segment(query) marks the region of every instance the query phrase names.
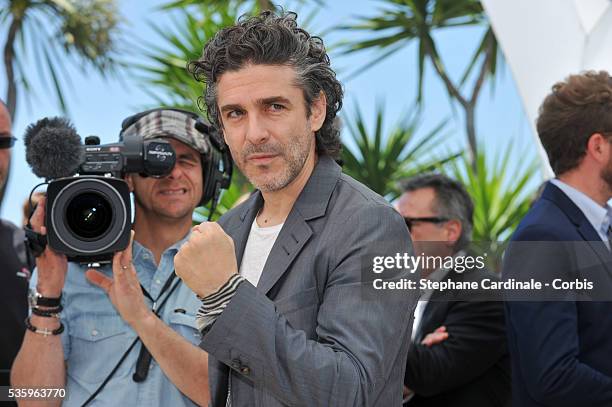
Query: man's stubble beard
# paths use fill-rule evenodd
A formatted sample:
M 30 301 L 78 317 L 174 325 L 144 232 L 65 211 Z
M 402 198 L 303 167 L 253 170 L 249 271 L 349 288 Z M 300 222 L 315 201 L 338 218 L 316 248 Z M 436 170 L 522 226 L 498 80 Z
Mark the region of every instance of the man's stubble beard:
M 282 189 L 288 186 L 300 173 L 303 169 L 306 162 L 309 157 L 311 149 L 311 141 L 305 133 L 302 137 L 298 137 L 295 142 L 287 144 L 286 148 L 265 145 L 258 147 L 252 145 L 247 147 L 241 154 L 243 166 L 246 170 L 246 155 L 254 153 L 278 153 L 286 164 L 283 171 L 275 178 L 269 179 L 259 182 L 245 170 L 243 172 L 254 186 L 262 192 L 274 192 Z
M 145 205 L 143 201 L 139 198 L 137 194 L 134 194 L 134 200 L 136 208 L 141 214 L 141 218 L 144 214 L 144 216 L 149 217 L 153 217 L 157 219 L 164 219 L 174 221 L 179 221 L 183 220 L 188 217 L 192 219 L 195 208 L 193 209 L 186 208 L 186 209 L 177 213 L 171 213 L 161 208 L 156 207 L 155 202 L 148 205 Z

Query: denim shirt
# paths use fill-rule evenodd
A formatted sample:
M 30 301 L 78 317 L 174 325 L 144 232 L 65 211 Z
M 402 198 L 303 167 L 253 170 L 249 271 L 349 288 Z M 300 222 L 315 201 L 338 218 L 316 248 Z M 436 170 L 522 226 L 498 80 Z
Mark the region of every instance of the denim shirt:
M 86 268 L 70 262 L 62 297 L 63 306 L 62 321 L 66 329 L 61 337 L 66 361 L 66 376 L 67 396 L 62 406 L 80 406 L 98 387 L 108 375 L 137 336 L 130 326 L 122 320 L 105 292 L 87 281 L 85 274 Z M 145 382 L 137 383 L 132 380 L 141 346 L 140 342 L 134 347 L 102 391 L 89 406 L 191 406 L 195 405 L 172 384 L 153 358 Z M 196 346 L 200 343 L 200 335 L 196 325 L 195 316 L 201 303 L 193 292 L 176 277 L 171 286 L 179 284 L 163 307 L 160 317 L 164 322 Z M 186 241 L 187 237 L 165 250 L 157 267 L 152 252 L 137 242 L 133 243 L 133 261 L 139 281 L 153 299 L 157 299 L 166 281 L 174 270 L 173 259 L 181 245 Z M 109 264 L 98 270 L 112 278 L 112 270 Z M 145 298 L 147 305 L 152 308 L 152 302 Z M 160 299 L 159 304 L 170 290 L 169 288 Z

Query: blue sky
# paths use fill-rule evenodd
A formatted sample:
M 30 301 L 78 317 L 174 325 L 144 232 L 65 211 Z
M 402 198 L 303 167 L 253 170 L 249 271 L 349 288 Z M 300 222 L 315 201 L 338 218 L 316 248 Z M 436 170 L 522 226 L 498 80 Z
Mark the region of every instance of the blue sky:
M 363 73 L 347 81 L 345 77 L 357 67 L 368 65 L 376 54 L 367 52 L 344 56 L 332 54 L 332 63 L 345 87 L 344 114 L 352 115 L 357 104 L 368 124 L 373 125 L 376 103 L 383 102 L 386 108 L 386 130 L 390 129 L 413 110 L 416 93 L 417 58 L 415 45 L 409 44 L 396 54 Z M 139 79 L 134 71 L 124 70 L 117 79 L 103 80 L 93 71 L 83 73 L 75 68 L 69 68 L 73 85 L 66 98 L 71 119 L 82 137 L 92 134 L 100 135 L 103 143 L 116 141 L 122 120 L 130 115 L 155 105 L 144 90 L 147 85 Z M 527 159 L 536 159 L 536 147 L 509 68 L 503 65 L 493 91 L 489 85 L 483 89 L 477 111 L 477 129 L 480 145 L 491 157 L 511 144 L 517 166 Z M 22 138 L 27 125 L 45 116 L 61 115 L 54 96 L 47 91 L 47 85 L 36 78 L 38 72 L 30 58 L 25 64 L 35 91 L 28 104 L 24 95 L 20 95 L 17 117 L 13 127 L 14 135 L 20 139 L 13 151 L 12 174 L 0 216 L 16 223 L 21 223 L 21 206 L 33 186 L 39 182 L 26 164 Z M 446 129 L 446 139 L 439 152 L 454 151 L 465 147 L 465 139 L 462 112 L 458 107 L 452 108 L 445 89 L 429 65 L 425 75 L 424 106 L 419 134 L 423 135 L 444 119 L 450 119 Z M 156 35 L 149 25 L 152 20 L 160 26 L 169 25 L 169 14 L 154 9 L 167 1 L 119 1 L 121 13 L 125 22 L 126 36 L 132 41 L 142 39 L 155 43 Z M 475 48 L 481 32 L 478 28 L 452 29 L 437 33 L 436 38 L 440 52 L 448 70 L 454 78 L 460 77 Z M 322 7 L 309 28 L 316 33 L 335 25 L 349 23 L 355 15 L 370 16 L 384 3 L 376 0 L 335 0 Z M 349 37 L 347 33 L 332 32 L 322 38 L 329 45 Z M 0 95 L 5 96 L 6 84 L 0 80 Z M 0 44 L 4 44 L 6 33 L 4 28 L 0 34 Z M 284 4 L 289 10 L 295 3 Z M 533 181 L 536 186 L 539 181 L 538 175 Z

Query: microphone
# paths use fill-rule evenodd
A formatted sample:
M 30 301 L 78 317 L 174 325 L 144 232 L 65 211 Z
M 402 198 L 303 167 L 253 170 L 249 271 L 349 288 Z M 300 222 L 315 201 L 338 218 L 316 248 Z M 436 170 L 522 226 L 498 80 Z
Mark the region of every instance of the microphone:
M 59 117 L 44 118 L 28 126 L 25 132 L 24 141 L 26 152 L 26 160 L 35 175 L 48 180 L 72 176 L 76 174 L 85 157 L 80 137 L 69 120 Z

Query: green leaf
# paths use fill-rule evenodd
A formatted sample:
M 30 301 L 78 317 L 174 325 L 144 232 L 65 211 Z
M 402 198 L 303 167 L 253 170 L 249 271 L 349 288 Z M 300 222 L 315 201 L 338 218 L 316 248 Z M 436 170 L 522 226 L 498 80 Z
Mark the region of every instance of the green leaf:
M 374 127 L 373 132 L 369 132 L 366 126 L 358 105 L 352 117 L 343 121 L 347 130 L 342 136 L 352 138 L 352 143 L 345 143 L 342 154 L 343 168 L 344 172 L 363 183 L 376 192 L 391 199 L 395 198 L 399 192 L 397 186 L 398 180 L 415 174 L 425 168 L 436 168 L 457 157 L 457 153 L 435 156 L 433 151 L 444 136 L 442 132 L 445 122 L 441 123 L 428 133 L 421 137 L 416 136 L 419 119 L 419 114 L 416 108 L 413 115 L 397 124 L 389 133 L 385 134 L 383 123 L 384 113 L 384 107 L 383 103 L 378 103 L 375 112 Z

